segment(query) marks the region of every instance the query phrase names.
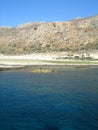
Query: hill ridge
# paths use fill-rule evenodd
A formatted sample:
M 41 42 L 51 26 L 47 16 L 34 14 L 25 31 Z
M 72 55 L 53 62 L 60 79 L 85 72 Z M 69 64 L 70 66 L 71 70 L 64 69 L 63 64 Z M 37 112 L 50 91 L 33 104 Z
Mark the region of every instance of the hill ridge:
M 98 15 L 94 16 L 91 17 L 75 19 L 68 21 L 42 22 L 31 22 L 16 26 L 15 28 L 6 26 L 8 27 L 2 26 L 0 28 L 0 53 L 3 54 L 25 54 L 38 53 L 45 52 L 43 53 L 60 52 L 70 52 L 91 51 L 95 50 L 94 51 L 98 50 Z

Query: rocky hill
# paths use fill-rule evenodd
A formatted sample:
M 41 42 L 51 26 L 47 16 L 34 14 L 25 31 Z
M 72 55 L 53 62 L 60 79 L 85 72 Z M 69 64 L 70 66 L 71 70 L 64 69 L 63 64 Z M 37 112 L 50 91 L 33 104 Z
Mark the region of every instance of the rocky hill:
M 30 54 L 34 52 L 38 53 L 45 52 L 47 53 L 52 52 L 72 52 L 87 51 L 98 50 L 98 14 L 97 16 L 86 18 L 73 19 L 73 20 L 65 22 L 47 22 L 29 23 L 21 25 L 20 25 L 14 28 L 8 27 L 0 27 L 0 53 L 3 54 L 10 54 L 8 55 L 17 54 Z

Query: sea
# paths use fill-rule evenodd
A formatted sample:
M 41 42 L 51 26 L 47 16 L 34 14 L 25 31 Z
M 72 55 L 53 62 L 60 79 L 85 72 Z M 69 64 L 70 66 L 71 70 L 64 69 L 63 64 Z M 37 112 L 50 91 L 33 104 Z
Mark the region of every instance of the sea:
M 77 68 L 54 71 L 53 73 L 31 73 L 27 71 L 4 71 L 0 72 L 0 130 L 98 130 L 98 68 L 95 68 L 88 67 L 84 68 Z

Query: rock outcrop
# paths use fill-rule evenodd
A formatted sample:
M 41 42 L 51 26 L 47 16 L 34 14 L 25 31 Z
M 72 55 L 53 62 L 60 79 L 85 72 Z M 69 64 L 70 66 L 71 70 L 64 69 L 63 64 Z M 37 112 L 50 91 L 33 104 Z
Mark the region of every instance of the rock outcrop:
M 64 22 L 47 22 L 29 23 L 25 24 L 15 27 L 17 28 L 5 27 L 0 27 L 0 53 L 3 54 L 27 54 L 35 52 L 37 53 L 44 52 L 48 53 L 51 52 L 72 52 L 88 50 L 98 50 L 98 14 L 97 16 L 86 18 L 75 19 L 70 21 Z

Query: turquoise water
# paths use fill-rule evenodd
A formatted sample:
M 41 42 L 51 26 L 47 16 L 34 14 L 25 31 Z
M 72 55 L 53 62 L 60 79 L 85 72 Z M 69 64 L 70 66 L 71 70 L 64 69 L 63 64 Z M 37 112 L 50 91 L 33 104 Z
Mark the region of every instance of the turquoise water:
M 65 71 L 53 72 L 55 73 L 47 74 L 34 74 L 26 72 L 13 72 L 0 72 L 0 130 L 98 130 L 98 69 L 93 68 L 85 69 L 87 68 L 83 69 L 69 69 Z

